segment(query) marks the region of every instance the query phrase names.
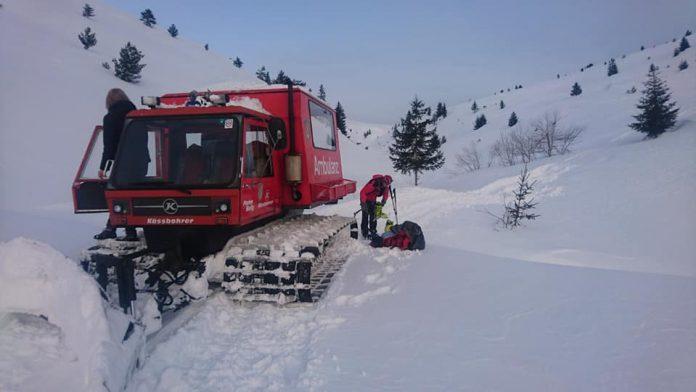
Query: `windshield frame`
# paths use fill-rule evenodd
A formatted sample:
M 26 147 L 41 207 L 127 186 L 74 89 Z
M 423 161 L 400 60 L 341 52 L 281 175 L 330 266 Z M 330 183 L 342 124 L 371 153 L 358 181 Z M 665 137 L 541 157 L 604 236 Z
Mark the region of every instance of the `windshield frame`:
M 180 190 L 201 189 L 234 188 L 239 188 L 241 181 L 241 167 L 244 119 L 245 115 L 237 113 L 222 113 L 218 114 L 182 115 L 167 115 L 149 116 L 127 117 L 122 130 L 114 164 L 108 183 L 108 188 L 116 190 L 159 190 L 176 189 Z M 173 183 L 171 179 L 164 178 L 159 181 L 128 182 L 118 181 L 118 176 L 119 164 L 121 160 L 123 142 L 127 136 L 129 127 L 136 122 L 163 121 L 189 120 L 204 119 L 229 119 L 233 117 L 236 123 L 236 129 L 232 132 L 236 132 L 237 164 L 232 175 L 232 179 L 228 181 L 207 184 L 201 183 Z

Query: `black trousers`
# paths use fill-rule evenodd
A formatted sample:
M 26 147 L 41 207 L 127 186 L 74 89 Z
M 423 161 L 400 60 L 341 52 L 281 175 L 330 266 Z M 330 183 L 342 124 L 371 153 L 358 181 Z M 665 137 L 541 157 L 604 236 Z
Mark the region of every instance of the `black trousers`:
M 376 201 L 366 201 L 365 203 L 361 203 L 362 216 L 361 217 L 361 232 L 363 237 L 376 234 L 376 227 L 377 223 L 376 216 Z

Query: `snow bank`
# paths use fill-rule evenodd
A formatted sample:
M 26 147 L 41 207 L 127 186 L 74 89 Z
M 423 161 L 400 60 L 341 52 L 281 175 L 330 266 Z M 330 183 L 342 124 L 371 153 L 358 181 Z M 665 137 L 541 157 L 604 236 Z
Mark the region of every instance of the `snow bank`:
M 0 243 L 0 313 L 4 319 L 0 325 L 5 333 L 16 338 L 4 341 L 0 348 L 3 352 L 0 357 L 9 358 L 9 363 L 0 362 L 0 390 L 35 390 L 48 388 L 52 390 L 100 390 L 106 387 L 112 391 L 122 388 L 128 371 L 132 344 L 121 345 L 127 321 L 124 315 L 112 309 L 105 309 L 97 283 L 73 262 L 46 244 L 22 238 Z M 35 347 L 35 356 L 23 356 L 23 342 L 46 338 L 47 347 Z M 33 368 L 30 363 L 39 360 L 44 361 L 48 358 L 55 359 L 45 363 L 43 368 Z M 31 322 L 19 314 L 29 314 L 41 317 Z M 34 337 L 30 339 L 22 339 L 23 334 Z M 43 326 L 39 320 L 45 320 Z M 132 339 L 137 339 L 137 332 Z

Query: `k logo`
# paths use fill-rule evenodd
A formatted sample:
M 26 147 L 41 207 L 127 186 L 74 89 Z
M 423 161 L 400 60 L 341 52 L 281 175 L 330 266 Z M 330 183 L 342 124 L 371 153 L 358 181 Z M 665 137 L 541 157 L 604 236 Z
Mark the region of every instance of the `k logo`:
M 173 199 L 167 199 L 163 201 L 162 207 L 163 209 L 166 214 L 176 214 L 179 208 L 177 202 Z

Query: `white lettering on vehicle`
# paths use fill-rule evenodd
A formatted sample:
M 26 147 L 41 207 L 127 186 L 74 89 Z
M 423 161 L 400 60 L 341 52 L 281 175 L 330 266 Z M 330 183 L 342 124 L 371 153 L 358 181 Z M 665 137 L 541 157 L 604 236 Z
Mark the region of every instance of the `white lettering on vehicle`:
M 269 200 L 258 204 L 258 208 L 263 208 L 274 204 L 274 202 L 273 200 Z
M 247 212 L 251 212 L 254 211 L 255 207 L 254 206 L 254 201 L 252 200 L 244 200 L 243 203 L 244 210 Z
M 340 167 L 340 163 L 336 161 L 328 160 L 319 160 L 315 155 L 314 160 L 314 174 L 319 176 L 324 175 L 334 175 L 339 174 Z
M 147 218 L 146 223 L 147 224 L 156 224 L 154 225 L 161 224 L 191 224 L 195 221 L 194 220 L 193 218 Z

